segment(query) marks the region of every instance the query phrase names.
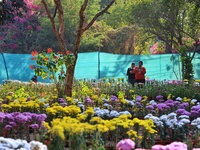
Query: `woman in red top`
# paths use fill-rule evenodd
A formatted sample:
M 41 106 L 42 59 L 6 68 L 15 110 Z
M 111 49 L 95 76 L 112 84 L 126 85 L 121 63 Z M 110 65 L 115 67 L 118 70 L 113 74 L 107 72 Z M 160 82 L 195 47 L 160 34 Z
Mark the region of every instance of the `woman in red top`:
M 135 82 L 137 83 L 141 83 L 145 84 L 145 79 L 146 69 L 147 68 L 143 67 L 143 62 L 141 61 L 139 61 L 139 66 L 135 67 L 134 71 L 135 75 Z

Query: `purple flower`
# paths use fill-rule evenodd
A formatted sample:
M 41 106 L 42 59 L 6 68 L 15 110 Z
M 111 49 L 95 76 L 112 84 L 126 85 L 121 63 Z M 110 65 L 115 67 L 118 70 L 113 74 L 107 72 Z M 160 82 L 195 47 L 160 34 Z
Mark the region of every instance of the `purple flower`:
M 64 102 L 62 103 L 59 104 L 64 107 L 67 106 L 67 103 Z
M 176 113 L 179 115 L 185 115 L 190 116 L 192 114 L 184 109 L 179 109 L 175 111 L 177 112 Z
M 111 101 L 116 101 L 117 99 L 117 97 L 113 95 L 111 95 L 110 98 Z
M 33 129 L 38 129 L 39 127 L 39 125 L 37 124 L 32 124 L 29 126 Z
M 7 125 L 4 127 L 5 130 L 9 130 L 13 127 L 11 125 Z
M 1 112 L 0 113 L 0 123 L 3 123 L 4 117 L 5 119 L 5 114 Z
M 45 121 L 45 120 L 47 117 L 47 115 L 45 114 L 38 114 L 37 116 L 37 120 L 41 122 Z
M 169 109 L 170 107 L 164 103 L 158 103 L 160 104 L 156 104 L 156 107 L 160 110 L 158 111 L 162 111 L 164 109 Z
M 8 119 L 10 121 L 14 121 L 14 118 L 12 114 L 6 113 L 5 115 L 5 119 Z
M 21 114 L 20 114 L 15 117 L 16 121 L 22 124 L 25 124 L 26 123 L 28 119 L 25 115 Z
M 174 101 L 174 104 L 175 106 L 179 106 L 181 102 L 179 101 Z
M 64 101 L 65 103 L 64 98 L 60 98 L 58 99 L 60 103 L 64 103 Z
M 157 101 L 158 100 L 163 99 L 163 96 L 161 95 L 157 95 L 159 96 L 156 96 Z
M 116 146 L 116 150 L 131 150 L 135 148 L 135 142 L 130 139 L 126 139 L 119 141 Z
M 195 110 L 191 110 L 190 113 L 191 111 L 191 116 L 194 117 L 198 117 L 200 113 L 199 112 Z
M 169 99 L 163 103 L 167 104 L 166 105 L 170 106 L 174 106 L 175 105 L 173 100 Z
M 83 100 L 85 100 L 85 103 L 89 103 L 90 104 L 94 102 L 88 97 L 87 97 Z
M 184 109 L 188 107 L 190 105 L 188 103 L 184 102 L 185 103 L 181 103 L 179 106 L 180 109 Z
M 9 122 L 9 126 L 10 125 L 14 127 L 16 127 L 18 125 L 14 122 Z
M 142 99 L 142 97 L 138 95 L 136 97 L 136 101 L 141 101 Z
M 151 110 L 155 108 L 151 105 L 147 105 L 149 106 L 146 106 L 146 110 L 147 109 Z

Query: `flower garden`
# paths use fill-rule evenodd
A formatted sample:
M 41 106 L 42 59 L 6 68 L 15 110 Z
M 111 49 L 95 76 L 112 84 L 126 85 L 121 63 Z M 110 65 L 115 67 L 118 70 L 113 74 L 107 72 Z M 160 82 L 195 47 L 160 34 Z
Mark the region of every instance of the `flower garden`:
M 172 149 L 178 145 L 174 141 L 183 145 L 180 149 L 194 149 L 200 147 L 200 85 L 198 79 L 193 85 L 189 85 L 185 82 L 176 80 L 172 81 L 162 81 L 148 80 L 146 85 L 142 88 L 134 87 L 130 86 L 124 79 L 104 79 L 98 81 L 92 80 L 75 80 L 73 86 L 73 92 L 72 97 L 58 97 L 57 87 L 53 84 L 15 81 L 10 80 L 0 86 L 1 93 L 0 94 L 0 132 L 1 136 L 0 143 L 0 149 L 4 147 L 12 149 L 37 149 L 62 150 L 66 149 L 73 150 L 112 150 L 151 149 Z M 125 139 L 130 142 L 123 141 Z M 170 143 L 172 148 L 169 148 Z

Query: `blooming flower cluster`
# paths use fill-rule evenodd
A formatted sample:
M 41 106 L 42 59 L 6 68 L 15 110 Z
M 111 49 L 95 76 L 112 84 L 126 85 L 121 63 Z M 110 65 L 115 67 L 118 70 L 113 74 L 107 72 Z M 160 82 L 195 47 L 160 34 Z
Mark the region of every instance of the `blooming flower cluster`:
M 0 149 L 3 150 L 16 150 L 14 149 L 21 150 L 47 150 L 47 146 L 41 143 L 42 142 L 35 141 L 31 141 L 29 144 L 26 140 L 16 139 L 16 140 L 9 138 L 0 137 Z

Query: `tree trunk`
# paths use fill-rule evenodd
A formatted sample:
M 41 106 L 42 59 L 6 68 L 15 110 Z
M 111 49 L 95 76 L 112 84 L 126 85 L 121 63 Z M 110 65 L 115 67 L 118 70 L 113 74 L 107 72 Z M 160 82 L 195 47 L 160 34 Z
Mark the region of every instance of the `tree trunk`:
M 73 82 L 75 69 L 77 58 L 75 58 L 74 64 L 69 66 L 66 66 L 67 70 L 66 77 L 65 83 L 66 81 L 65 85 L 64 94 L 67 96 L 71 97 L 72 95 Z

